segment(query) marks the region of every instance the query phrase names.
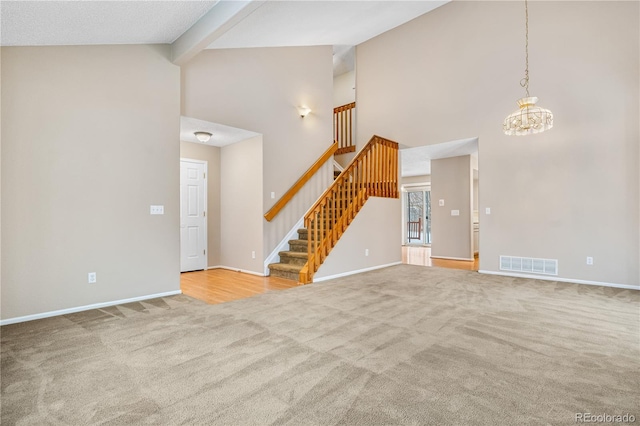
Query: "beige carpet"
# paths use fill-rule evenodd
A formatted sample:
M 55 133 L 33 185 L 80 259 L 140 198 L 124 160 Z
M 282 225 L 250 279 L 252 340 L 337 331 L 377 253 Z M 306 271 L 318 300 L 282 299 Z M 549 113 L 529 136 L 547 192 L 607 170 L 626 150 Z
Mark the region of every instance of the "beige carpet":
M 640 292 L 591 286 L 487 276 L 471 272 L 401 265 L 392 268 L 217 305 L 208 305 L 182 295 L 2 327 L 1 332 L 1 425 L 127 425 L 131 424 L 190 425 L 463 425 L 542 425 L 575 424 L 575 413 L 612 414 L 632 413 L 640 423 Z

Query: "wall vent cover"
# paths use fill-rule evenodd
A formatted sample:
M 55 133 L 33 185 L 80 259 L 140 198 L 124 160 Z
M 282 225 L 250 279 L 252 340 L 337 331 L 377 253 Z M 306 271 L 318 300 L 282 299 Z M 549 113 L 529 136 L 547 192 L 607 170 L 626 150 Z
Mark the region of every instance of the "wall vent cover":
M 507 256 L 500 255 L 500 270 L 549 275 L 558 275 L 558 259 L 543 259 L 523 257 Z

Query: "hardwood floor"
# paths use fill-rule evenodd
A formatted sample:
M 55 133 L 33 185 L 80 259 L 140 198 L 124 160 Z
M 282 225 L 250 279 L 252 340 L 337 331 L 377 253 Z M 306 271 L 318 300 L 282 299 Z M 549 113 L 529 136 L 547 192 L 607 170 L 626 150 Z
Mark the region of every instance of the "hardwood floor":
M 474 261 L 465 261 L 457 260 L 439 259 L 431 258 L 431 247 L 415 246 L 402 246 L 402 262 L 408 264 L 426 266 L 433 266 L 447 268 L 468 270 L 477 271 L 479 268 L 479 257 L 475 257 Z
M 301 285 L 297 282 L 276 277 L 262 277 L 244 273 L 222 269 L 213 269 L 204 271 L 186 272 L 181 274 L 181 289 L 184 294 L 203 301 L 210 304 L 216 304 L 250 297 L 270 291 L 285 289 Z
M 250 297 L 270 291 L 277 291 L 301 285 L 297 282 L 276 277 L 262 277 L 244 273 L 222 269 L 213 269 L 204 271 L 186 272 L 181 274 L 181 289 L 184 294 L 211 304 L 216 304 Z M 477 257 L 472 261 L 462 261 L 439 259 L 431 259 L 431 247 L 413 246 L 402 246 L 402 262 L 408 264 L 478 271 L 479 261 Z

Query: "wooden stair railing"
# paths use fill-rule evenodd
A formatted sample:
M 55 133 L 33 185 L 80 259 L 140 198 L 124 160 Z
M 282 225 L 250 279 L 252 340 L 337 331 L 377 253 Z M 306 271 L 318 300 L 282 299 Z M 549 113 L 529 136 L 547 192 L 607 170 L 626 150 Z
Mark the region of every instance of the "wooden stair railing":
M 336 140 L 298 180 L 272 207 L 264 216 L 267 221 L 271 221 L 291 200 L 298 192 L 322 166 L 327 161 L 332 157 L 338 148 L 338 142 Z
M 354 102 L 334 108 L 334 133 L 335 139 L 339 144 L 337 152 L 336 150 L 336 155 L 352 152 L 355 152 L 356 147 L 353 141 L 353 129 L 352 125 L 353 121 L 353 111 L 356 104 Z
M 342 235 L 370 196 L 374 196 L 390 198 L 398 198 L 398 143 L 374 135 L 366 146 L 358 153 L 345 169 L 309 210 L 305 216 L 304 221 L 305 226 L 308 230 L 308 260 L 300 272 L 299 281 L 303 283 L 309 283 L 313 281 L 313 276 Z

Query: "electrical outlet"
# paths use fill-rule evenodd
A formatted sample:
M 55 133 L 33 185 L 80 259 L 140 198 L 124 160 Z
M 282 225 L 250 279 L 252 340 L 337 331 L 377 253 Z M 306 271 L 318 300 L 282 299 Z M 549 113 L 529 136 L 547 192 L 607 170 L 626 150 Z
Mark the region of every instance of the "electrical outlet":
M 365 249 L 365 256 L 369 256 L 369 249 Z
M 252 251 L 251 256 L 252 254 L 252 259 L 255 259 L 256 257 L 256 252 L 254 251 Z
M 95 272 L 92 272 L 88 273 L 88 282 L 89 284 L 96 283 L 97 281 L 97 273 Z
M 163 215 L 164 213 L 164 206 L 162 205 L 151 205 L 150 208 L 150 214 L 153 215 Z
M 445 205 L 445 201 L 444 199 L 440 199 L 439 202 L 439 206 L 443 206 Z
M 587 257 L 586 260 L 586 264 L 589 265 L 593 265 L 593 257 Z

